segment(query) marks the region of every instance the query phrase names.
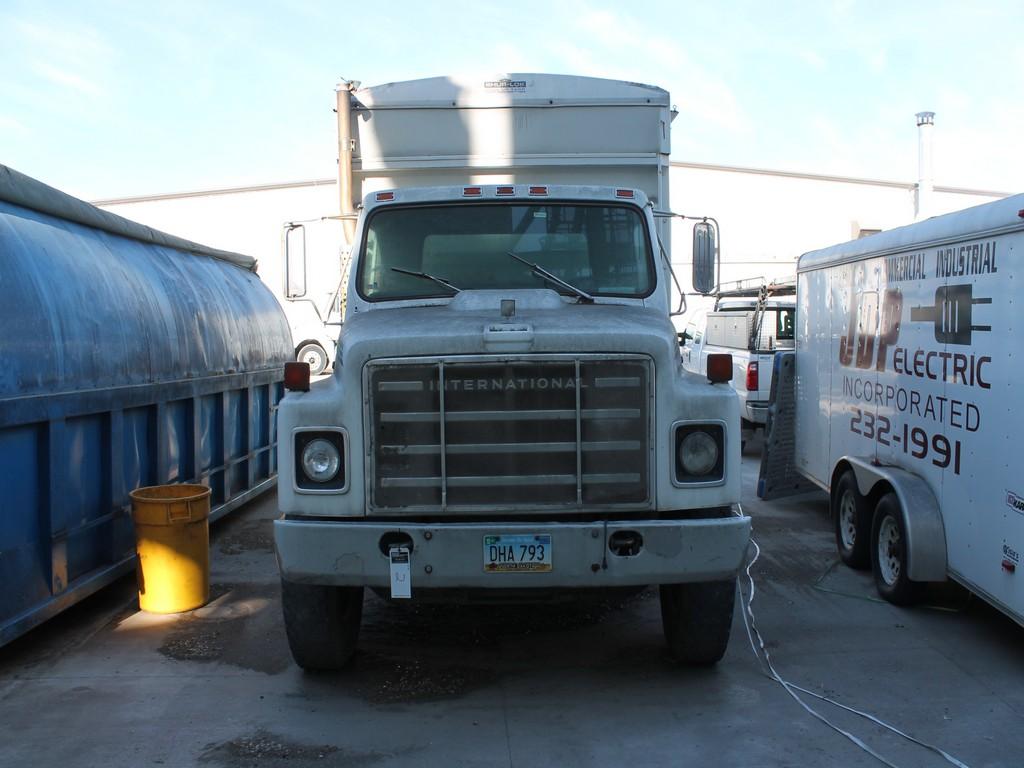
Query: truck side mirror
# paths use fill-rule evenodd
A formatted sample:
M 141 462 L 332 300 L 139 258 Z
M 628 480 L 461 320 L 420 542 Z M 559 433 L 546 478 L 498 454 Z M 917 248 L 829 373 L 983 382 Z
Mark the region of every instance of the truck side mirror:
M 695 223 L 693 230 L 692 265 L 692 283 L 695 290 L 700 293 L 707 295 L 715 290 L 717 283 L 718 238 L 717 227 L 713 220 L 705 220 Z
M 285 225 L 282 237 L 282 241 L 284 268 L 284 295 L 286 299 L 304 298 L 307 292 L 306 279 L 306 250 L 305 229 L 304 225 L 289 222 Z

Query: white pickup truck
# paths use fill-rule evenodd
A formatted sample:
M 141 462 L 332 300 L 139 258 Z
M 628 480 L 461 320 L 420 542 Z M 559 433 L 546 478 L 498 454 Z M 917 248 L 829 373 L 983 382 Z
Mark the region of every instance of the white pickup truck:
M 718 292 L 713 311 L 696 310 L 680 337 L 684 368 L 702 374 L 706 371 L 708 355 L 726 353 L 732 354 L 733 368 L 732 384 L 740 398 L 744 442 L 754 429 L 763 429 L 767 419 L 775 352 L 794 349 L 795 297 L 795 283 L 774 283 L 751 288 L 739 288 Z
M 274 523 L 286 628 L 293 657 L 305 669 L 335 669 L 347 663 L 356 647 L 365 586 L 390 599 L 444 599 L 462 595 L 570 596 L 581 589 L 659 585 L 664 630 L 671 653 L 681 661 L 706 665 L 719 661 L 727 646 L 734 609 L 735 579 L 747 552 L 751 520 L 740 509 L 739 403 L 726 381 L 731 370 L 727 357 L 712 360 L 709 378 L 684 371 L 671 315 L 668 220 L 655 214 L 667 206 L 668 94 L 658 88 L 584 78 L 517 74 L 474 85 L 442 79 L 353 91 L 353 129 L 360 132 L 357 174 L 366 193 L 355 229 L 345 317 L 333 376 L 310 388 L 298 373 L 278 409 L 280 518 Z M 487 156 L 503 158 L 494 183 L 464 155 L 500 140 Z M 403 166 L 419 164 L 414 180 L 467 177 L 462 185 L 405 186 Z M 634 185 L 556 184 L 558 178 L 621 177 L 631 173 Z M 699 227 L 698 239 L 709 257 L 694 284 L 707 284 L 716 264 Z M 380 167 L 394 187 L 371 189 L 369 167 Z M 389 162 L 371 163 L 367 153 L 387 137 Z

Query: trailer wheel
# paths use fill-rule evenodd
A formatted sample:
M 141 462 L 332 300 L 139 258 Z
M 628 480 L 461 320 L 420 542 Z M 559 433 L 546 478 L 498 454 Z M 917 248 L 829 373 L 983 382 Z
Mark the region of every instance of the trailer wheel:
M 848 469 L 839 479 L 832 501 L 832 511 L 837 549 L 841 560 L 852 569 L 865 570 L 871 565 L 871 511 L 868 507 L 867 500 L 860 494 L 854 473 Z
M 298 350 L 296 354 L 297 361 L 309 363 L 311 375 L 319 375 L 327 368 L 328 362 L 328 357 L 326 352 L 320 344 L 313 342 L 309 342 L 302 345 Z
M 282 603 L 286 633 L 293 658 L 298 665 L 307 670 L 339 670 L 348 663 L 355 651 L 361 620 L 363 601 L 363 588 L 300 584 L 282 579 Z
M 873 521 L 871 543 L 871 556 L 876 588 L 881 597 L 896 605 L 909 605 L 915 602 L 919 589 L 919 584 L 910 580 L 907 571 L 907 540 L 899 501 L 894 493 L 888 493 L 880 499 L 876 508 Z
M 722 659 L 728 645 L 734 610 L 736 585 L 734 580 L 699 583 L 668 584 L 660 586 L 660 600 L 664 634 L 671 654 L 675 660 L 688 664 L 710 666 Z

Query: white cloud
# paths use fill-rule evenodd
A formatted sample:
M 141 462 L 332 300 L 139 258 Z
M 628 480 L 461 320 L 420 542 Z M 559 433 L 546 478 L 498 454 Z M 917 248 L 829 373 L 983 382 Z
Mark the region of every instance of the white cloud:
M 804 49 L 795 51 L 796 56 L 802 61 L 816 70 L 821 71 L 825 70 L 827 65 L 825 59 L 815 51 L 808 49 Z
M 22 38 L 39 57 L 45 60 L 59 59 L 66 64 L 73 65 L 77 68 L 89 67 L 99 62 L 109 60 L 113 51 L 96 29 L 86 26 L 69 27 L 58 22 L 43 22 L 35 20 L 17 19 L 12 25 L 16 35 Z
M 966 113 L 971 110 L 972 100 L 971 94 L 964 90 L 956 87 L 947 85 L 939 88 L 937 95 L 937 105 L 932 108 L 935 111 L 950 113 Z
M 863 55 L 868 66 L 871 71 L 876 74 L 882 74 L 886 71 L 888 62 L 888 56 L 886 50 L 882 48 L 866 49 Z
M 564 58 L 578 72 L 594 76 L 634 80 L 638 71 L 659 72 L 658 84 L 669 89 L 678 105 L 681 114 L 690 116 L 697 122 L 741 136 L 750 134 L 750 119 L 728 82 L 694 61 L 687 52 L 684 43 L 651 30 L 650 25 L 606 9 L 593 9 L 581 4 L 572 15 L 581 37 L 574 43 L 560 43 Z
M 13 51 L 19 51 L 24 71 L 39 78 L 40 82 L 25 81 L 22 85 L 39 94 L 46 94 L 43 101 L 52 104 L 58 103 L 51 95 L 56 87 L 62 98 L 72 93 L 86 98 L 77 101 L 82 117 L 88 117 L 92 110 L 92 102 L 98 97 L 106 96 L 106 88 L 100 85 L 110 82 L 115 53 L 98 30 L 88 25 L 79 25 L 46 16 L 35 16 L 31 18 L 0 17 L 3 27 L 9 30 L 8 43 Z M 70 106 L 66 101 L 60 108 L 66 112 Z
M 957 186 L 978 187 L 1013 193 L 1020 192 L 1024 171 L 1024 160 L 1015 151 L 1017 137 L 1024 135 L 1024 107 L 1007 105 L 998 109 L 998 115 L 992 115 L 992 120 L 998 120 L 1000 140 L 993 140 L 993 128 L 983 115 L 975 117 L 973 112 L 943 121 L 941 112 L 937 114 L 934 132 L 934 174 L 936 183 Z
M 29 129 L 22 122 L 11 116 L 0 114 L 0 130 L 5 130 L 22 135 L 29 135 Z
M 78 74 L 51 65 L 38 62 L 33 62 L 32 68 L 36 73 L 55 84 L 78 91 L 89 96 L 99 96 L 103 94 L 103 90 L 94 82 Z
M 532 71 L 534 66 L 529 57 L 524 51 L 506 42 L 501 42 L 494 49 L 493 61 L 500 63 L 500 68 L 507 72 L 517 72 Z

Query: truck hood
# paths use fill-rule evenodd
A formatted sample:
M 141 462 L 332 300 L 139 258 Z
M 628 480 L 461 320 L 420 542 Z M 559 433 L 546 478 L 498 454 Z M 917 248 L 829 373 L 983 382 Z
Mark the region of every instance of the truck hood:
M 464 291 L 443 305 L 379 309 L 353 314 L 347 318 L 341 333 L 339 355 L 343 369 L 360 369 L 370 359 L 392 357 L 506 354 L 594 353 L 645 353 L 661 365 L 680 362 L 676 332 L 666 316 L 641 304 L 575 303 L 550 290 L 538 290 Z M 505 304 L 506 316 L 502 312 L 502 301 L 515 301 L 514 314 L 508 314 L 509 304 Z

